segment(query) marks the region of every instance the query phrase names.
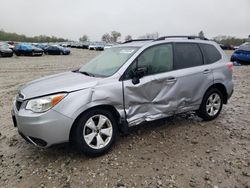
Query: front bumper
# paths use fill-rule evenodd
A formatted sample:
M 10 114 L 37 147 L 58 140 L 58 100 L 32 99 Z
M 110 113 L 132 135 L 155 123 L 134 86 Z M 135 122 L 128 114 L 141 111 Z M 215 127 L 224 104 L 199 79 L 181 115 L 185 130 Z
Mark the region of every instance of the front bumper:
M 18 111 L 15 105 L 12 111 L 12 115 L 14 126 L 16 126 L 20 135 L 28 141 L 36 146 L 41 147 L 48 147 L 52 145 L 67 142 L 69 141 L 70 130 L 73 123 L 73 120 L 52 109 L 44 113 L 34 113 L 28 110 L 22 108 Z

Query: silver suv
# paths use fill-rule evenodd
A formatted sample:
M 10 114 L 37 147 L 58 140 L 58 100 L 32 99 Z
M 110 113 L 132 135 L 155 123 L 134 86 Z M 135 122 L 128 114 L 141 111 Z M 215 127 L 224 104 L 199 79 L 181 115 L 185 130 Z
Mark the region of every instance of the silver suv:
M 36 146 L 45 147 L 64 142 L 73 141 L 78 146 L 80 150 L 89 155 L 100 155 L 110 149 L 115 140 L 118 132 L 127 133 L 128 127 L 140 124 L 145 121 L 151 121 L 189 111 L 196 111 L 198 116 L 206 121 L 215 119 L 220 113 L 224 103 L 225 105 L 233 92 L 232 71 L 232 65 L 222 50 L 215 42 L 195 37 L 162 37 L 156 40 L 143 40 L 129 41 L 111 48 L 84 65 L 78 70 L 49 76 L 30 82 L 21 88 L 16 98 L 12 112 L 13 121 L 21 136 Z

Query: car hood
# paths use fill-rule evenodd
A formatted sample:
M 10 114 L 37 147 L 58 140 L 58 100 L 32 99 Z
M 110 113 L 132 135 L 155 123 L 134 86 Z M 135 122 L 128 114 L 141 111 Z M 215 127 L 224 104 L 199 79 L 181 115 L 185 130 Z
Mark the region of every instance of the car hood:
M 70 92 L 88 88 L 95 86 L 100 78 L 91 77 L 77 72 L 64 72 L 66 73 L 55 74 L 57 75 L 47 76 L 30 82 L 25 85 L 20 89 L 20 93 L 24 96 L 24 100 L 41 96 L 62 92 Z

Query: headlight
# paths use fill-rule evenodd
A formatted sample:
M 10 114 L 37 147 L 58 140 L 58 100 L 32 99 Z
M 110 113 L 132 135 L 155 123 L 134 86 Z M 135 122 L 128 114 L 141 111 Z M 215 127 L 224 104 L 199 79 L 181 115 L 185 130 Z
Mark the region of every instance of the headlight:
M 57 94 L 43 97 L 29 100 L 26 106 L 26 109 L 34 112 L 39 113 L 47 111 L 53 107 L 63 99 L 67 94 L 63 93 L 65 94 Z

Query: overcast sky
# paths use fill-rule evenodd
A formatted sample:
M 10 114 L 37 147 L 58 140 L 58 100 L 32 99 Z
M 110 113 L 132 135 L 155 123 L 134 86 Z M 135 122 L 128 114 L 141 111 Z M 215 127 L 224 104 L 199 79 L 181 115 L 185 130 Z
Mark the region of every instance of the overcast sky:
M 146 33 L 158 32 L 161 35 L 183 35 L 196 34 L 202 29 L 207 37 L 213 37 L 219 35 L 228 35 L 240 37 L 247 37 L 250 33 L 250 0 L 87 0 L 0 0 L 0 29 L 10 32 L 14 32 L 31 36 L 43 34 L 48 35 L 53 35 L 70 39 L 77 40 L 84 34 L 87 34 L 91 40 L 99 40 L 103 34 L 114 30 L 121 32 L 123 37 L 129 34 L 135 38 Z

